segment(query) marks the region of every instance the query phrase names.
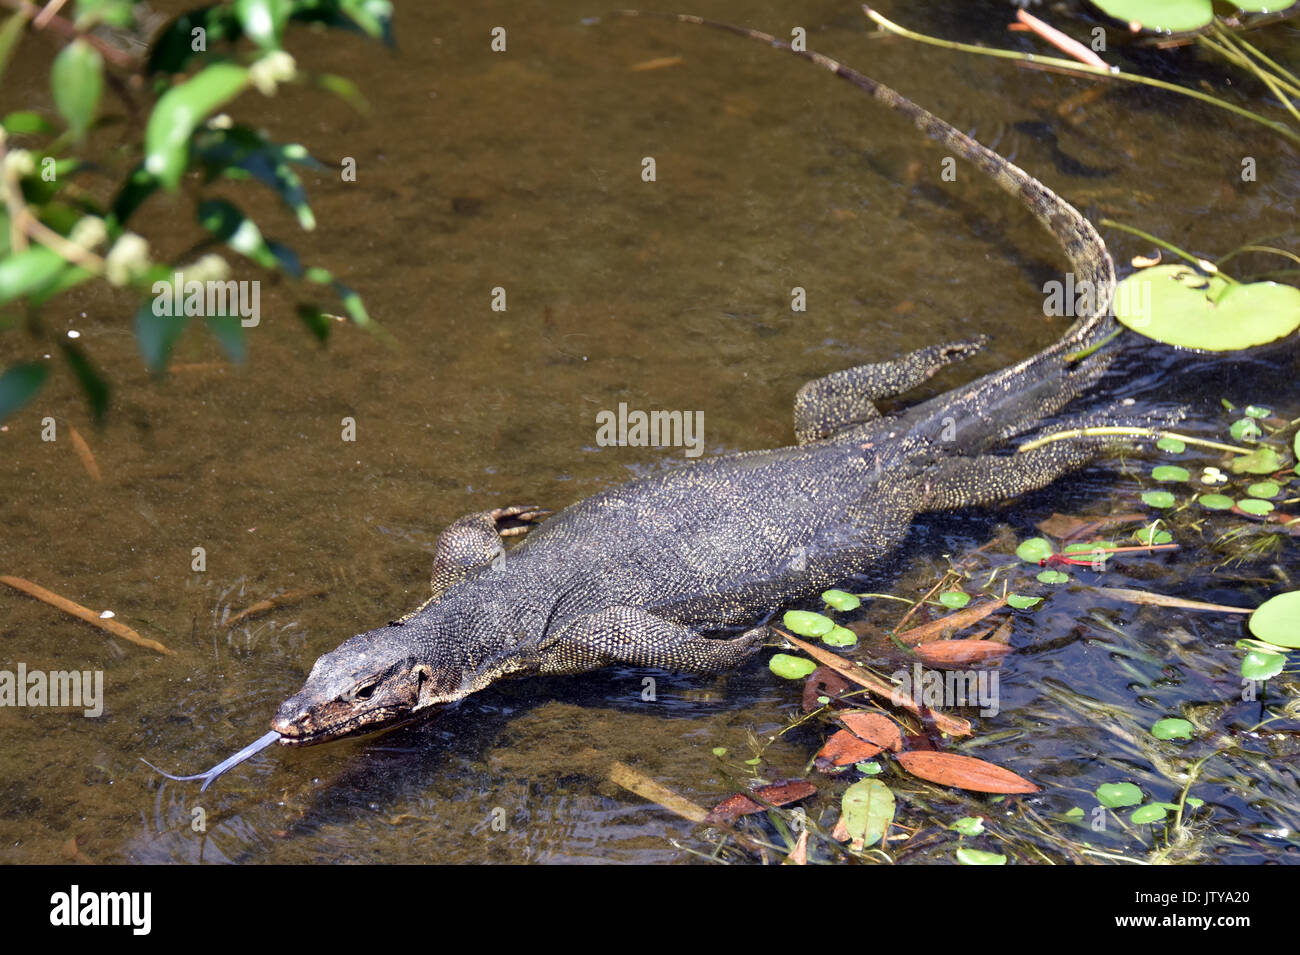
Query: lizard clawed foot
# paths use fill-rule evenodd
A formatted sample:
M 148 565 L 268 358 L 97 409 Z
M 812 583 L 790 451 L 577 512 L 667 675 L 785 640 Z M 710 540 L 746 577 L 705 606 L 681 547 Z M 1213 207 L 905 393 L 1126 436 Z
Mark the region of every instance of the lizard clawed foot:
M 498 535 L 502 537 L 523 535 L 536 526 L 539 521 L 552 514 L 552 510 L 541 508 L 536 505 L 518 505 L 491 510 L 490 515 L 495 524 Z

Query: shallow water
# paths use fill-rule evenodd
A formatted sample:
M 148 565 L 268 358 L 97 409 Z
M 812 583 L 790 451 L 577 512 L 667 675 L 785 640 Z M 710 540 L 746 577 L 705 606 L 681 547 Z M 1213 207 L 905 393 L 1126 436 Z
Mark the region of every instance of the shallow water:
M 357 288 L 399 348 L 341 326 L 321 350 L 293 317 L 293 290 L 268 279 L 247 367 L 227 366 L 212 338 L 191 329 L 165 383 L 151 381 L 130 333 L 131 302 L 98 291 L 71 296 L 44 315 L 51 334 L 74 328 L 116 389 L 108 424 L 95 431 L 74 383 L 63 373 L 0 433 L 0 568 L 116 617 L 178 652 L 167 658 L 111 638 L 11 591 L 0 594 L 0 668 L 103 670 L 106 709 L 93 720 L 62 710 L 0 709 L 0 862 L 131 862 L 661 862 L 691 858 L 673 843 L 710 852 L 707 834 L 604 780 L 615 759 L 708 806 L 753 776 L 801 776 L 824 730 L 806 725 L 765 749 L 759 768 L 743 762 L 799 710 L 799 688 L 771 676 L 763 658 L 718 678 L 618 668 L 578 679 L 525 680 L 489 688 L 432 722 L 361 740 L 259 755 L 209 789 L 164 781 L 137 760 L 143 756 L 172 772 L 199 772 L 255 739 L 322 651 L 421 602 L 437 531 L 464 513 L 517 502 L 561 506 L 644 472 L 685 464 L 684 450 L 597 446 L 595 413 L 619 407 L 703 411 L 706 454 L 790 443 L 790 398 L 807 378 L 983 330 L 994 338 L 986 353 L 926 386 L 931 394 L 1045 346 L 1062 326 L 1042 317 L 1042 287 L 1065 263 L 1019 205 L 960 166 L 956 183 L 938 181 L 942 151 L 829 75 L 749 42 L 695 28 L 646 22 L 580 23 L 601 8 L 568 0 L 532 12 L 487 2 L 462 11 L 409 3 L 399 11 L 395 54 L 349 36 L 290 43 L 302 67 L 355 77 L 374 109 L 360 117 L 318 91 L 286 88 L 271 102 L 248 96 L 234 110 L 331 164 L 354 156 L 359 181 L 304 175 L 321 228 L 309 236 L 254 186 L 231 193 L 275 236 Z M 1117 89 L 1061 120 L 1056 108 L 1087 83 L 872 36 L 851 4 L 717 4 L 696 11 L 777 31 L 805 24 L 811 45 L 877 76 L 1030 170 L 1095 219 L 1110 215 L 1213 258 L 1251 240 L 1295 246 L 1296 152 L 1272 133 L 1193 102 Z M 1166 752 L 1128 752 L 1051 696 L 1056 685 L 1144 718 L 1235 704 L 1240 619 L 1141 609 L 1100 598 L 1086 586 L 1063 589 L 1038 610 L 1018 612 L 999 716 L 980 721 L 977 753 L 1044 784 L 1043 814 L 1082 804 L 1123 758 L 1140 780 Z M 1128 477 L 1095 468 L 999 510 L 929 519 L 859 587 L 917 597 L 934 583 L 934 570 L 1008 526 L 1021 538 L 1052 513 L 1132 511 L 1144 464 L 1130 459 Z M 1193 402 L 1188 431 L 1221 434 L 1220 396 L 1300 416 L 1294 350 L 1227 363 L 1134 344 L 1119 389 L 1146 409 L 1182 396 Z M 1294 537 L 1270 558 L 1212 573 L 1219 522 L 1184 527 L 1177 555 L 1135 558 L 1108 575 L 1077 574 L 1077 583 L 1135 586 L 1250 607 L 1297 576 Z M 1216 850 L 1225 861 L 1294 860 L 1296 782 L 1284 751 L 1269 772 L 1222 764 L 1202 793 L 1229 835 Z M 896 5 L 891 14 L 928 33 L 1007 44 L 1005 3 Z M 29 43 L 9 70 L 0 108 L 43 108 L 45 62 Z M 181 250 L 196 238 L 188 199 L 176 196 L 142 209 L 156 242 Z M 977 803 L 899 782 L 910 826 L 940 826 Z M 1094 611 L 1177 672 L 1144 662 L 1140 679 L 1113 664 Z M 320 594 L 230 628 L 227 618 L 260 599 L 299 588 Z M 0 338 L 4 365 L 51 349 L 11 331 Z M 92 482 L 65 436 L 70 425 L 86 436 L 103 477 Z M 810 818 L 834 821 L 836 783 L 816 776 L 823 793 L 807 806 Z M 1110 230 L 1117 263 L 1150 248 Z M 508 53 L 488 52 L 489 29 L 508 27 Z M 1259 182 L 1239 182 L 1241 156 L 1258 158 Z M 633 73 L 631 65 L 677 55 L 680 65 Z M 1112 834 L 1111 851 L 1140 854 L 1139 840 Z M 789 310 L 794 285 L 808 289 L 807 313 Z M 641 182 L 641 157 L 656 157 L 658 182 Z M 44 416 L 59 422 L 60 441 L 39 440 Z M 490 310 L 493 287 L 506 288 L 508 310 Z M 356 419 L 357 441 L 340 441 L 344 417 Z M 192 548 L 206 549 L 206 571 L 191 570 Z M 897 619 L 884 602 L 862 616 Z

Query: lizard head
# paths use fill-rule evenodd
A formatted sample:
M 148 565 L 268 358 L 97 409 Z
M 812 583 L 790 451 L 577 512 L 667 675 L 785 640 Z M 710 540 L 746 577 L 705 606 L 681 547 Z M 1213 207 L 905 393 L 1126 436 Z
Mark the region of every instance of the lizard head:
M 409 722 L 432 711 L 437 705 L 462 697 L 460 667 L 435 665 L 419 655 L 409 627 L 389 626 L 353 637 L 317 659 L 302 689 L 281 704 L 270 726 L 281 735 L 280 744 L 290 746 L 312 745 L 348 736 L 367 733 Z

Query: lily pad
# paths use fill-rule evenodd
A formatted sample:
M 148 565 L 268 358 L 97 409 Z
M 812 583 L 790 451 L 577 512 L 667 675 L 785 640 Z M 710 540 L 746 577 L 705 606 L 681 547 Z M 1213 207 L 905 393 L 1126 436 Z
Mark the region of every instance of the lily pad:
M 1007 857 L 1001 854 L 963 847 L 956 850 L 955 854 L 958 862 L 963 865 L 1006 865 Z
M 1251 632 L 1255 637 L 1277 646 L 1292 648 L 1300 648 L 1300 591 L 1294 591 L 1276 595 L 1263 603 L 1250 617 L 1248 625 Z
M 1266 481 L 1251 484 L 1247 489 L 1247 493 L 1253 498 L 1267 499 L 1275 497 L 1280 493 L 1280 487 L 1276 482 Z
M 868 778 L 855 783 L 848 788 L 842 798 L 843 821 L 855 848 L 869 847 L 882 839 L 894 816 L 895 810 L 895 799 L 889 788 L 878 779 Z
M 1019 558 L 1027 562 L 1036 564 L 1052 554 L 1053 550 L 1052 544 L 1044 538 L 1034 537 L 1023 541 L 1017 548 L 1016 553 Z
M 1241 441 L 1253 441 L 1262 436 L 1262 430 L 1253 418 L 1247 417 L 1234 422 L 1229 429 L 1229 433 L 1234 440 Z
M 837 610 L 844 611 L 850 611 L 858 608 L 861 604 L 861 600 L 855 595 L 839 590 L 828 590 L 821 595 L 823 601 Z
M 856 645 L 858 638 L 856 633 L 844 627 L 836 625 L 832 630 L 821 637 L 822 640 L 826 645 L 836 647 L 848 647 Z
M 1041 602 L 1042 598 L 1015 594 L 1011 594 L 1006 597 L 1008 605 L 1018 609 L 1026 609 L 1032 607 Z
M 1096 794 L 1100 803 L 1108 808 L 1120 808 L 1140 804 L 1143 798 L 1142 791 L 1134 784 L 1129 782 L 1104 784 L 1096 788 Z
M 1254 498 L 1248 498 L 1237 501 L 1236 505 L 1238 509 L 1246 513 L 1258 516 L 1263 516 L 1274 510 L 1273 504 L 1267 501 Z
M 1176 438 L 1166 436 L 1161 438 L 1157 442 L 1157 448 L 1172 453 L 1182 453 L 1186 448 L 1185 442 Z
M 1236 474 L 1270 474 L 1282 468 L 1282 459 L 1274 449 L 1266 447 L 1262 447 L 1249 454 L 1238 456 L 1229 463 L 1229 469 Z
M 1169 531 L 1152 526 L 1148 526 L 1135 531 L 1132 538 L 1143 545 L 1149 546 L 1167 544 L 1173 541 L 1172 535 Z
M 1179 718 L 1165 718 L 1156 722 L 1151 729 L 1152 735 L 1159 739 L 1165 740 L 1178 739 L 1191 739 L 1194 734 L 1194 728 L 1189 721 Z
M 1157 481 L 1164 482 L 1187 482 L 1190 478 L 1190 473 L 1184 468 L 1172 465 L 1162 465 L 1155 467 L 1152 471 L 1152 478 Z
M 1036 579 L 1040 582 L 1047 584 L 1061 584 L 1069 581 L 1069 575 L 1060 571 L 1052 570 L 1045 570 L 1037 575 Z
M 776 653 L 769 661 L 769 668 L 775 675 L 792 680 L 803 679 L 812 673 L 818 667 L 814 662 L 801 657 L 780 653 Z
M 805 611 L 789 611 L 784 614 L 783 621 L 785 627 L 797 634 L 804 636 L 820 637 L 830 632 L 836 625 L 834 621 L 824 615 L 818 613 Z
M 1271 409 L 1258 406 L 1252 404 L 1243 409 L 1243 414 L 1253 418 L 1267 418 L 1272 414 Z
M 1146 491 L 1141 496 L 1142 501 L 1149 506 L 1159 508 L 1169 508 L 1175 506 L 1177 500 L 1172 493 L 1165 491 Z
M 1130 816 L 1132 822 L 1139 825 L 1157 822 L 1164 819 L 1169 811 L 1166 804 L 1157 803 L 1138 807 Z
M 966 836 L 976 836 L 980 834 L 984 831 L 983 817 L 966 816 L 957 820 L 948 827 Z
M 1122 280 L 1117 287 L 1115 310 L 1118 321 L 1142 335 L 1170 345 L 1213 351 L 1239 350 L 1277 340 L 1300 328 L 1300 288 L 1270 282 L 1230 283 L 1220 275 L 1205 276 L 1184 265 L 1174 264 L 1144 269 Z M 1208 15 L 1211 0 L 1198 0 Z
M 1282 671 L 1287 660 L 1284 655 L 1254 650 L 1247 653 L 1241 664 L 1241 674 L 1245 679 L 1261 681 L 1270 679 Z
M 1232 508 L 1235 503 L 1232 498 L 1219 494 L 1206 494 L 1200 496 L 1198 500 L 1203 507 L 1212 510 L 1228 510 Z
M 942 592 L 939 596 L 939 601 L 946 607 L 950 609 L 960 609 L 968 604 L 970 600 L 970 595 L 962 591 L 953 591 Z

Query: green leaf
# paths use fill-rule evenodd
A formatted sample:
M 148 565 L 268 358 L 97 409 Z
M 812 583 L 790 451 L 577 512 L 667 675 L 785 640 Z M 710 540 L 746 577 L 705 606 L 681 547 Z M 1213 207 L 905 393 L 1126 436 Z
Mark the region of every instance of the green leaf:
M 207 327 L 217 339 L 226 355 L 233 363 L 242 364 L 247 360 L 247 348 L 240 316 L 207 316 L 206 321 Z
M 1181 453 L 1185 451 L 1186 447 L 1185 443 L 1181 440 L 1176 438 L 1166 436 L 1161 438 L 1157 442 L 1157 447 L 1162 450 L 1172 453 Z
M 786 628 L 799 635 L 818 637 L 829 633 L 836 625 L 833 620 L 819 613 L 795 610 L 784 613 L 783 623 Z
M 836 647 L 848 647 L 856 645 L 858 638 L 856 632 L 841 626 L 837 625 L 830 632 L 823 635 L 821 639 L 826 645 Z
M 1235 474 L 1270 474 L 1282 468 L 1282 459 L 1274 449 L 1267 447 L 1260 447 L 1249 454 L 1237 456 L 1229 462 L 1229 469 Z
M 1273 511 L 1275 506 L 1270 502 L 1253 498 L 1247 498 L 1236 501 L 1236 506 L 1240 511 L 1257 516 L 1263 516 Z
M 1141 544 L 1148 546 L 1172 543 L 1172 535 L 1168 530 L 1157 529 L 1156 524 L 1144 527 L 1134 532 L 1131 538 Z
M 861 600 L 855 595 L 839 590 L 833 590 L 824 591 L 821 596 L 822 600 L 837 610 L 844 611 L 850 611 L 858 608 L 861 604 Z
M 1162 482 L 1185 482 L 1190 479 L 1190 475 L 1188 471 L 1181 467 L 1170 465 L 1161 465 L 1152 469 L 1152 478 L 1157 481 Z
M 1243 659 L 1241 666 L 1241 673 L 1244 678 L 1252 680 L 1262 681 L 1270 679 L 1280 673 L 1286 664 L 1286 659 L 1285 655 L 1258 651 L 1249 651 Z
M 1070 578 L 1068 574 L 1055 570 L 1045 570 L 1036 575 L 1037 580 L 1045 584 L 1062 584 L 1068 582 Z
M 320 308 L 307 303 L 300 303 L 296 308 L 296 313 L 312 333 L 322 344 L 326 342 L 333 322 Z
M 956 850 L 955 855 L 958 862 L 963 865 L 996 866 L 1005 865 L 1008 859 L 1005 855 L 987 851 L 974 849 L 967 847 L 961 847 Z
M 969 594 L 958 590 L 949 590 L 940 593 L 938 597 L 941 604 L 950 609 L 960 609 L 964 607 L 969 603 L 971 598 Z
M 793 680 L 802 679 L 812 673 L 817 668 L 817 664 L 804 658 L 782 653 L 776 653 L 769 661 L 769 668 L 771 672 L 780 677 Z
M 1268 282 L 1232 285 L 1220 275 L 1203 276 L 1185 265 L 1164 265 L 1141 270 L 1118 283 L 1115 299 L 1115 314 L 1121 323 L 1143 335 L 1170 345 L 1216 351 L 1245 349 L 1281 338 L 1300 328 L 1300 288 Z
M 1280 647 L 1293 648 L 1300 648 L 1300 591 L 1291 591 L 1274 596 L 1257 608 L 1250 617 L 1248 625 L 1252 634 L 1259 639 Z
M 1149 506 L 1159 508 L 1169 508 L 1175 506 L 1177 500 L 1172 493 L 1165 491 L 1147 491 L 1142 493 L 1141 498 L 1143 502 Z
M 1139 825 L 1153 823 L 1162 820 L 1167 816 L 1168 810 L 1165 804 L 1156 803 L 1138 807 L 1130 816 L 1131 821 L 1135 824 Z
M 1226 510 L 1230 509 L 1235 505 L 1233 499 L 1221 494 L 1203 494 L 1198 499 L 1199 503 L 1204 507 L 1211 510 Z
M 1040 603 L 1042 599 L 1041 597 L 1034 597 L 1015 594 L 1011 594 L 1006 597 L 1008 605 L 1018 609 L 1026 609 Z
M 0 124 L 9 134 L 48 134 L 55 131 L 55 127 L 40 114 L 30 111 L 17 111 L 6 115 Z
M 40 290 L 55 280 L 68 265 L 62 257 L 48 247 L 33 244 L 22 252 L 9 255 L 0 261 L 0 305 Z
M 725 748 L 720 746 L 712 748 L 712 752 L 715 757 L 721 758 L 725 756 L 727 752 L 726 746 Z
M 1102 805 L 1108 808 L 1119 808 L 1141 804 L 1143 797 L 1142 791 L 1134 784 L 1129 782 L 1104 784 L 1096 788 L 1097 798 Z
M 1247 417 L 1238 420 L 1230 426 L 1229 431 L 1232 438 L 1237 441 L 1254 441 L 1263 435 L 1259 426 L 1253 418 Z
M 895 812 L 895 799 L 889 788 L 878 779 L 870 778 L 853 783 L 845 792 L 842 798 L 843 821 L 855 848 L 870 847 L 881 840 L 893 819 Z
M 1165 740 L 1178 739 L 1192 739 L 1194 734 L 1194 728 L 1189 721 L 1179 718 L 1165 718 L 1156 722 L 1151 729 L 1152 735 L 1159 739 Z
M 0 422 L 6 420 L 32 399 L 43 383 L 47 375 L 47 367 L 37 363 L 21 363 L 9 367 L 0 377 Z
M 284 30 L 290 14 L 290 4 L 285 0 L 235 0 L 233 10 L 245 34 L 264 50 L 276 50 L 281 48 Z
M 1252 483 L 1247 489 L 1247 493 L 1252 497 L 1263 499 L 1267 499 L 1275 497 L 1280 493 L 1281 487 L 1276 483 L 1271 481 Z
M 953 830 L 967 836 L 976 836 L 980 834 L 984 831 L 984 823 L 982 817 L 967 816 L 957 820 L 948 827 Z
M 1053 550 L 1052 544 L 1044 538 L 1034 537 L 1024 541 L 1016 548 L 1016 555 L 1025 562 L 1037 564 L 1052 554 Z
M 135 315 L 134 327 L 138 346 L 146 363 L 155 375 L 161 375 L 165 370 L 175 343 L 186 328 L 189 319 L 185 316 L 155 315 L 153 299 L 142 303 Z
M 883 772 L 883 768 L 878 761 L 872 761 L 860 762 L 855 764 L 855 768 L 866 775 L 871 776 L 878 775 Z
M 168 188 L 176 188 L 188 165 L 190 137 L 199 124 L 211 113 L 244 90 L 248 83 L 248 69 L 229 63 L 216 63 L 206 67 L 189 80 L 171 88 L 159 99 L 150 116 L 145 133 L 145 170 L 155 176 Z
M 31 15 L 27 11 L 21 10 L 11 14 L 0 27 L 0 78 L 2 78 L 11 55 L 24 31 Z
M 318 169 L 323 168 L 300 144 L 279 144 L 269 141 L 262 133 L 247 126 L 236 124 L 228 128 L 199 130 L 194 137 L 194 154 L 206 168 L 209 181 L 219 176 L 231 178 L 248 175 L 272 189 L 295 214 L 302 228 L 309 231 L 314 229 L 316 222 L 301 181 L 291 164 L 298 164 Z
M 78 38 L 66 45 L 54 59 L 51 74 L 51 91 L 55 105 L 68 124 L 73 136 L 80 141 L 94 120 L 103 88 L 103 63 L 101 54 L 85 40 Z
M 93 418 L 96 424 L 102 421 L 107 408 L 109 396 L 109 388 L 107 384 L 86 358 L 80 347 L 66 340 L 61 340 L 60 345 L 64 356 L 80 385 L 90 406 Z
M 215 4 L 183 13 L 154 38 L 145 68 L 149 75 L 160 73 L 173 74 L 183 72 L 194 58 L 205 58 L 220 42 L 238 39 L 242 34 L 242 29 L 230 6 L 223 4 Z M 197 34 L 205 38 L 205 49 L 195 50 L 194 39 Z
M 1272 413 L 1270 409 L 1253 405 L 1249 405 L 1243 410 L 1243 414 L 1253 418 L 1268 418 Z

